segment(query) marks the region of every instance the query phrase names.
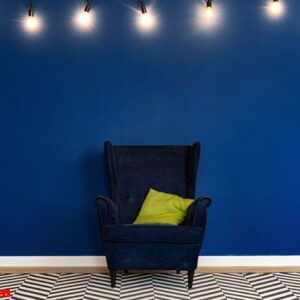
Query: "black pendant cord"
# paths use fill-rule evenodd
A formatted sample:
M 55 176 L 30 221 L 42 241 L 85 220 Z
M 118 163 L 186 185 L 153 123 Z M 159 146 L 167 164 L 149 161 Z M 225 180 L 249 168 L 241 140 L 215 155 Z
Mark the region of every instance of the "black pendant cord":
M 148 13 L 147 12 L 147 10 L 145 5 L 144 0 L 141 0 L 140 3 L 140 7 L 142 14 Z
M 33 3 L 32 0 L 29 0 L 29 8 L 28 15 L 31 17 L 35 16 L 34 15 Z
M 90 0 L 86 0 L 86 5 L 84 11 L 86 12 L 90 12 L 91 6 Z

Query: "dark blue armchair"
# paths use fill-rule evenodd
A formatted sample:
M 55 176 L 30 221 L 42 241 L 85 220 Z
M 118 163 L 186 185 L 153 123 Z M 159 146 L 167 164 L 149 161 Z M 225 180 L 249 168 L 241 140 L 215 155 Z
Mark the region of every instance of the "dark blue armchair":
M 188 270 L 189 289 L 192 287 L 194 272 L 197 266 L 198 257 L 204 236 L 207 214 L 207 209 L 211 203 L 211 199 L 205 196 L 194 201 L 188 210 L 186 218 L 180 226 L 164 225 L 136 225 L 132 224 L 137 216 L 149 189 L 153 188 L 159 191 L 175 194 L 183 197 L 195 199 L 195 187 L 200 151 L 200 143 L 195 143 L 191 146 L 114 146 L 109 142 L 105 142 L 105 155 L 109 178 L 110 198 L 101 196 L 97 197 L 95 202 L 98 209 L 100 231 L 111 279 L 111 286 L 115 287 L 116 275 L 116 270 L 136 270 L 140 269 L 145 270 Z

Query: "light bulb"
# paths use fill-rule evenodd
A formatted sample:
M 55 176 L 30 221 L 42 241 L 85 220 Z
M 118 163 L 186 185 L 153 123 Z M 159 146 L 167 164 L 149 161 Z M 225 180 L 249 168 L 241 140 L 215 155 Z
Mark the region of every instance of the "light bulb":
M 95 17 L 93 11 L 88 10 L 84 9 L 86 10 L 78 10 L 75 14 L 73 20 L 75 26 L 78 30 L 85 31 L 89 31 L 93 29 L 95 25 Z
M 212 7 L 211 1 L 208 1 L 206 5 L 207 6 L 202 5 L 198 6 L 196 18 L 197 26 L 200 30 L 205 31 L 209 31 L 216 28 L 219 24 L 220 23 L 221 15 L 219 7 L 215 5 L 213 6 Z
M 30 34 L 36 34 L 40 31 L 42 27 L 42 23 L 40 19 L 35 15 L 28 15 L 24 18 L 23 22 L 23 26 L 24 30 Z
M 268 5 L 266 7 L 268 16 L 272 18 L 277 19 L 283 16 L 285 11 L 285 7 L 283 2 L 278 0 L 271 0 L 273 1 L 269 1 Z
M 157 19 L 155 15 L 150 12 L 146 12 L 148 13 L 138 13 L 136 17 L 136 24 L 138 28 L 140 31 L 149 32 L 153 31 L 157 25 Z
M 205 12 L 205 13 L 208 18 L 213 17 L 214 12 L 212 7 L 211 6 L 207 6 Z

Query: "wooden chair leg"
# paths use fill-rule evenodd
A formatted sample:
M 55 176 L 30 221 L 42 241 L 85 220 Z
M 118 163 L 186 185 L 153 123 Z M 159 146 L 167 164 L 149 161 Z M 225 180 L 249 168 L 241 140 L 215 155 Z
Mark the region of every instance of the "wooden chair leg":
M 195 270 L 189 270 L 188 273 L 188 289 L 191 289 L 193 285 L 194 271 Z
M 180 274 L 180 270 L 178 270 L 177 269 L 176 274 Z
M 109 269 L 110 273 L 111 285 L 112 288 L 114 288 L 116 283 L 116 270 L 114 269 Z

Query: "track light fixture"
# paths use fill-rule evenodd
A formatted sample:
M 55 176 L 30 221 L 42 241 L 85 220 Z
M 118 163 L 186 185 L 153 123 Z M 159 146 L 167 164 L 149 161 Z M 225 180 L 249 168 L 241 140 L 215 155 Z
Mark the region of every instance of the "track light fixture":
M 140 5 L 141 10 L 142 14 L 146 14 L 147 12 L 147 10 L 145 4 L 143 0 L 141 0 Z
M 212 0 L 207 0 L 206 5 L 207 8 L 212 8 Z

